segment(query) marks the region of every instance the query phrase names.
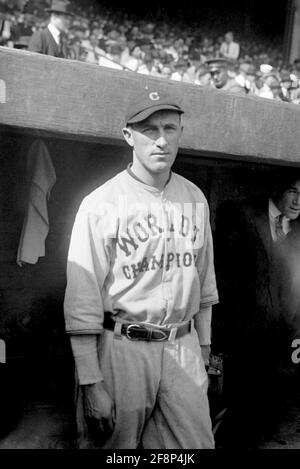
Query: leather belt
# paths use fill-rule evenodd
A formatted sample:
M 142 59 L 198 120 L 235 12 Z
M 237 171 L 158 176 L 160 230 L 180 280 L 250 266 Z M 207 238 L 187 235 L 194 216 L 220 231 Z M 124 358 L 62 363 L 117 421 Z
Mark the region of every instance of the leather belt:
M 151 325 L 144 324 L 138 323 L 123 323 L 116 321 L 109 315 L 105 315 L 103 325 L 104 329 L 110 330 L 116 333 L 116 329 L 118 329 L 118 334 L 126 336 L 129 340 L 136 341 L 140 340 L 145 341 L 168 341 L 172 342 L 176 339 L 182 337 L 187 334 L 191 331 L 191 321 L 181 326 L 170 328 L 157 328 Z

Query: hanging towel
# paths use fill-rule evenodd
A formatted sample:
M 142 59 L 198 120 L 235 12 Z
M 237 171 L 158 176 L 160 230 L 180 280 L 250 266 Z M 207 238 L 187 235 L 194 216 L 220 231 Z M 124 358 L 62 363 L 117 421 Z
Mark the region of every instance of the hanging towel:
M 30 185 L 29 190 L 29 198 L 20 238 L 17 256 L 17 262 L 21 267 L 24 262 L 34 264 L 38 261 L 38 258 L 45 255 L 45 240 L 48 234 L 49 228 L 47 205 L 51 190 L 56 180 L 55 170 L 49 153 L 46 146 L 42 140 L 39 139 L 34 141 L 29 150 L 27 158 L 27 178 Z

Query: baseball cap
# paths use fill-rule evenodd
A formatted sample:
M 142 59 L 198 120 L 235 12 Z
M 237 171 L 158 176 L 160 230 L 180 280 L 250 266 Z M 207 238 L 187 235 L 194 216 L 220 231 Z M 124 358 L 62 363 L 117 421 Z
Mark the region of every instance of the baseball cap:
M 225 68 L 228 68 L 229 64 L 229 62 L 227 59 L 223 58 L 210 58 L 212 59 L 207 59 L 206 62 L 205 62 L 208 67 L 209 71 L 212 72 L 218 71 Z
M 163 90 L 153 89 L 151 90 L 146 87 L 144 89 L 140 90 L 134 100 L 129 104 L 126 115 L 126 124 L 131 124 L 143 121 L 144 120 L 154 113 L 161 110 L 168 110 L 175 111 L 181 114 L 185 112 L 181 108 L 179 103 L 177 99 L 168 93 Z
M 268 74 L 272 72 L 273 68 L 271 65 L 267 64 L 261 64 L 260 67 L 260 72 L 262 72 L 264 74 Z

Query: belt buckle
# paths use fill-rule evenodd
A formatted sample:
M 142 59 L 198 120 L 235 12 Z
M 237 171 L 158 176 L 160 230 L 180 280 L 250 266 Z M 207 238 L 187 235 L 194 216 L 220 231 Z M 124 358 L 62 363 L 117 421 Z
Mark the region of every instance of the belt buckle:
M 135 331 L 136 330 L 140 331 L 143 330 L 147 332 L 148 334 L 148 330 L 143 326 L 138 324 L 131 324 L 127 326 L 126 331 L 126 337 L 130 340 L 135 341 L 140 340 L 144 340 L 146 339 L 135 338 L 131 336 L 131 332 Z
M 138 324 L 131 324 L 127 326 L 126 331 L 126 336 L 129 340 L 136 341 L 140 340 L 151 341 L 164 341 L 168 339 L 168 335 L 163 331 L 159 329 L 148 328 L 142 325 Z M 145 331 L 146 333 L 145 337 L 132 337 L 131 333 L 135 332 L 134 331 L 140 332 Z M 161 337 L 156 338 L 153 338 L 152 333 L 154 332 L 159 335 L 160 333 Z

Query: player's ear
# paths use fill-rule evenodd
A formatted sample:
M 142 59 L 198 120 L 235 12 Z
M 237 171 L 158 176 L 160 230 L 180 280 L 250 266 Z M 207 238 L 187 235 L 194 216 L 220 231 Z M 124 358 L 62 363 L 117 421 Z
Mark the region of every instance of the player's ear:
M 179 115 L 179 121 L 180 129 L 180 133 L 179 138 L 181 138 L 183 131 L 184 127 L 183 126 L 181 115 Z
M 132 131 L 131 127 L 124 127 L 122 130 L 123 136 L 127 143 L 128 143 L 132 148 L 134 144 L 133 140 Z

